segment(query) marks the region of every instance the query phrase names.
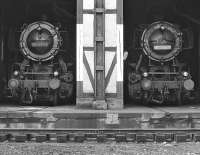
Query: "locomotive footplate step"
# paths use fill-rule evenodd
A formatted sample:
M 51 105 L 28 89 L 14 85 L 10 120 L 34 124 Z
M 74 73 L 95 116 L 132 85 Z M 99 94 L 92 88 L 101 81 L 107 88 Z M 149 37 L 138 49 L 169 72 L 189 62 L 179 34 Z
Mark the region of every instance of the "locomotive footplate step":
M 82 129 L 86 128 L 93 129 L 125 129 L 129 128 L 134 129 L 155 129 L 160 128 L 165 129 L 169 128 L 184 129 L 193 129 L 200 128 L 200 106 L 195 106 L 167 107 L 157 107 L 153 107 L 137 106 L 127 107 L 122 110 L 100 110 L 78 109 L 74 106 L 63 106 L 51 107 L 43 106 L 39 107 L 29 106 L 17 106 L 5 105 L 0 107 L 0 129 L 6 128 L 15 129 L 21 128 L 26 129 L 32 129 L 30 128 L 39 129 Z M 120 132 L 117 139 L 124 139 Z M 162 135 L 157 141 L 162 141 Z M 93 134 L 102 134 L 100 133 L 90 133 Z M 60 138 L 62 142 L 65 139 Z M 199 139 L 198 137 L 195 139 Z

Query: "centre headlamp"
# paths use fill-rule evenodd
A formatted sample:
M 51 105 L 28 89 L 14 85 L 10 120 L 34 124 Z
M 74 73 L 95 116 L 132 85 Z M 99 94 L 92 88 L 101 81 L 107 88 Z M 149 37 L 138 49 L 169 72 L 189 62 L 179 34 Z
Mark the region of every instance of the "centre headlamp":
M 59 73 L 58 71 L 54 71 L 53 75 L 56 77 L 60 74 Z
M 188 77 L 189 75 L 189 73 L 185 71 L 186 72 L 184 72 L 181 74 L 185 77 Z
M 18 72 L 17 70 L 13 72 L 13 74 L 14 76 L 18 76 L 19 74 L 19 70 Z
M 142 77 L 146 77 L 145 78 L 149 76 L 149 73 L 148 72 L 144 72 L 142 75 L 144 76 Z

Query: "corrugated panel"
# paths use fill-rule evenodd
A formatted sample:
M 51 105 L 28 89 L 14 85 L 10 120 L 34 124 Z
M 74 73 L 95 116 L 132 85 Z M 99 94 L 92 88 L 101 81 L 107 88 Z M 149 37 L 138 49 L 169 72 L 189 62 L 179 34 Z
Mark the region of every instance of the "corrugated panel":
M 116 0 L 105 0 L 105 8 L 108 9 L 116 9 L 116 2 L 117 4 Z
M 93 47 L 94 45 L 94 15 L 90 14 L 84 14 L 83 17 L 83 39 L 84 37 L 83 42 L 83 46 L 86 47 Z
M 116 47 L 117 43 L 117 18 L 116 14 L 106 14 L 105 17 L 105 46 L 108 47 Z

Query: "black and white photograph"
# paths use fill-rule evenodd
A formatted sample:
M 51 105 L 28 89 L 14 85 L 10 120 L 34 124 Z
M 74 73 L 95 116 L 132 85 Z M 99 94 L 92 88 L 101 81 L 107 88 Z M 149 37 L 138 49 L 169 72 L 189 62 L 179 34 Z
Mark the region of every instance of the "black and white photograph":
M 200 0 L 195 0 L 0 0 L 0 155 L 200 155 Z

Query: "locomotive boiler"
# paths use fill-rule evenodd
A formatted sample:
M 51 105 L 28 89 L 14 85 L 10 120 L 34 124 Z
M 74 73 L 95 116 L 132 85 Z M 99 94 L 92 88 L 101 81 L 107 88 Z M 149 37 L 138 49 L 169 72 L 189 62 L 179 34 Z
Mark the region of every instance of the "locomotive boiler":
M 182 59 L 183 44 L 184 40 L 183 34 L 179 27 L 179 26 L 163 21 L 159 21 L 153 23 L 146 27 L 144 29 L 140 34 L 140 38 L 139 45 L 140 43 L 140 48 L 136 62 L 130 63 L 131 68 L 128 74 L 128 83 L 129 97 L 137 101 L 141 101 L 145 104 L 153 103 L 162 104 L 170 102 L 176 103 L 179 105 L 183 104 L 186 101 L 192 99 L 191 95 L 194 88 L 195 84 L 190 73 L 190 67 L 188 67 L 186 62 Z
M 8 88 L 10 97 L 19 101 L 25 104 L 31 104 L 35 102 L 43 101 L 52 103 L 53 105 L 57 105 L 59 100 L 65 100 L 69 99 L 72 95 L 73 87 L 73 76 L 72 72 L 70 68 L 71 63 L 66 63 L 65 57 L 66 51 L 61 49 L 62 44 L 62 40 L 61 33 L 59 29 L 60 27 L 55 26 L 45 21 L 38 21 L 31 24 L 25 26 L 22 31 L 20 36 L 19 43 L 20 51 L 22 59 L 12 64 L 10 76 L 8 83 Z

